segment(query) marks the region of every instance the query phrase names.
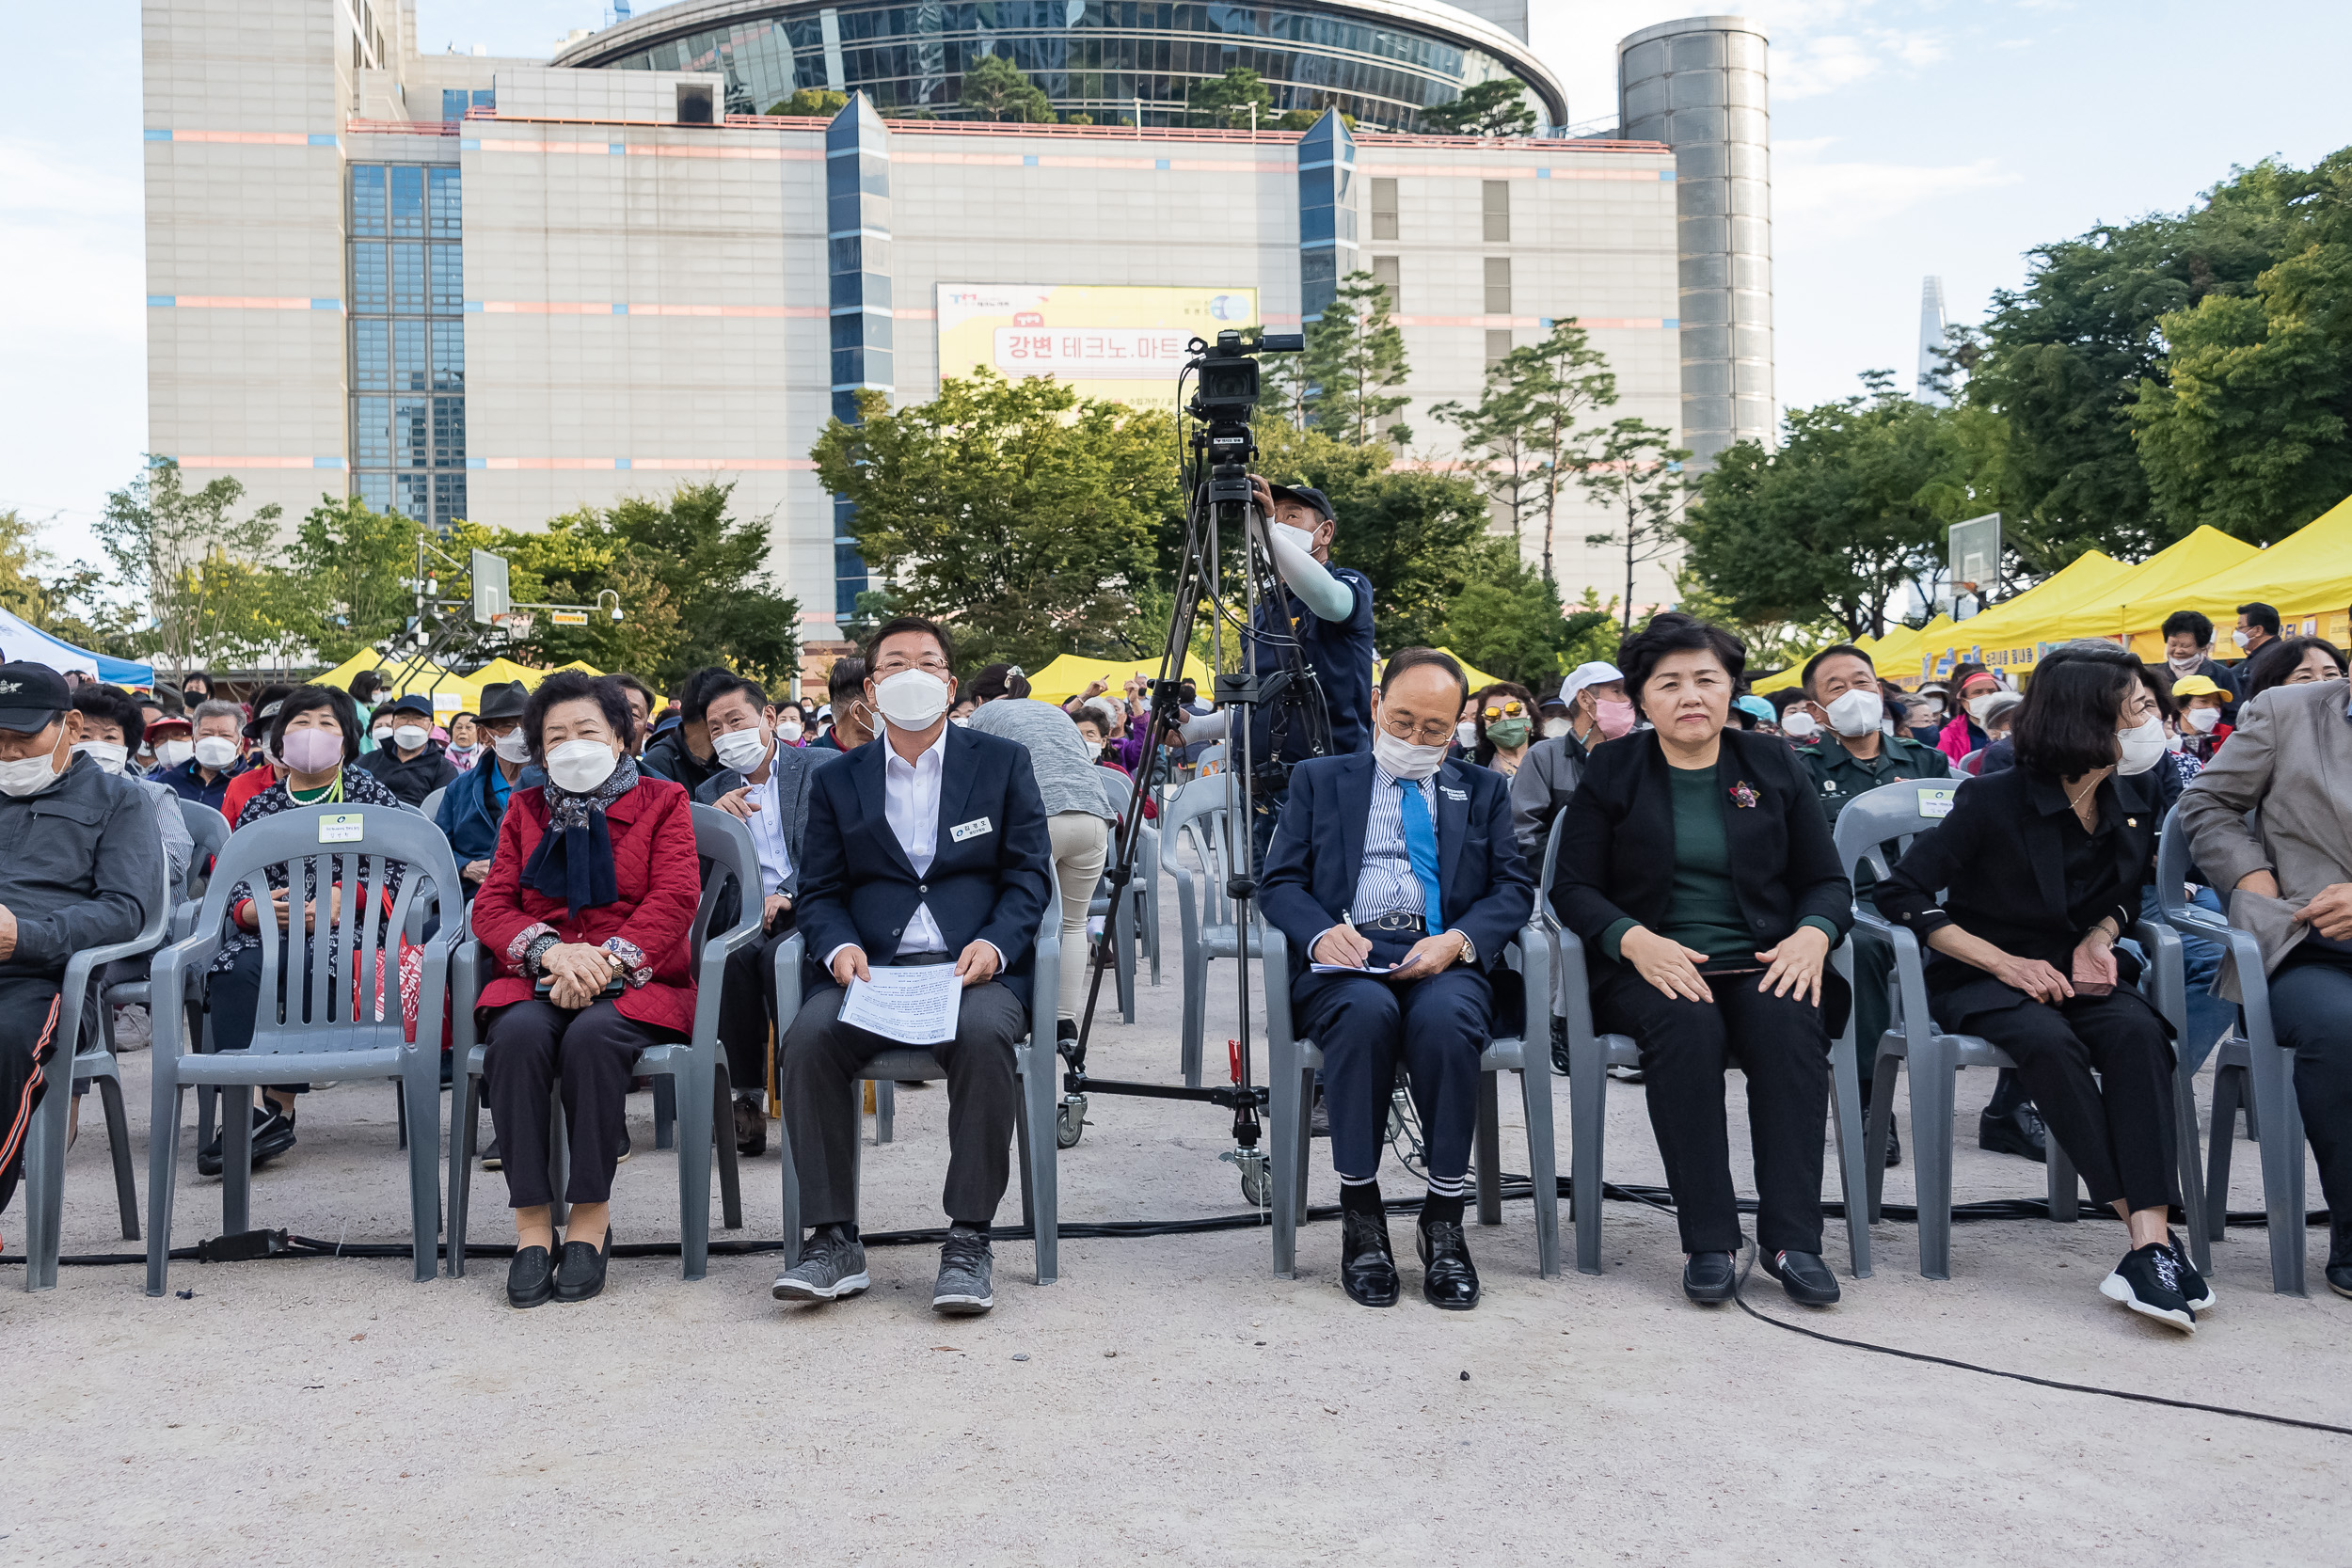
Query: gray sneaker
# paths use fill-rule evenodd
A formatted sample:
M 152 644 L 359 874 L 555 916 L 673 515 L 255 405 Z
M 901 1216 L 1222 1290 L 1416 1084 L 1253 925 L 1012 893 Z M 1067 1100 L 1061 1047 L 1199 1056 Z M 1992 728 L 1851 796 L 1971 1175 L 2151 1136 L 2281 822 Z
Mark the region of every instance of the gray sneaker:
M 986 1233 L 959 1227 L 951 1228 L 942 1249 L 942 1259 L 933 1296 L 934 1310 L 946 1315 L 970 1316 L 984 1313 L 993 1307 L 992 1276 L 993 1252 Z
M 771 1292 L 779 1301 L 830 1301 L 862 1293 L 870 1286 L 863 1243 L 849 1237 L 841 1227 L 831 1225 L 819 1227 L 803 1246 L 799 1262 L 775 1279 Z

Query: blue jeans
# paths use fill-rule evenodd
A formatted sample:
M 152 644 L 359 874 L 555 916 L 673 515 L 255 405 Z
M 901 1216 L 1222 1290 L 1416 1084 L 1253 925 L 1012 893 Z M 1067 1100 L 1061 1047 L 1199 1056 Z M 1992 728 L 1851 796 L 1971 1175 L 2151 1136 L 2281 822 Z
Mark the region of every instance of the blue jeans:
M 2177 1045 L 2181 1057 L 2194 1073 L 2214 1050 L 2221 1034 L 2235 1025 L 2236 1006 L 2210 992 L 2225 954 L 2221 943 L 2182 931 L 2186 1006 L 2186 1025 Z M 2210 887 L 2197 886 L 2192 902 L 2218 916 L 2226 916 L 2219 897 Z M 2154 924 L 2163 921 L 2154 885 L 2148 885 L 2142 887 L 2142 917 Z

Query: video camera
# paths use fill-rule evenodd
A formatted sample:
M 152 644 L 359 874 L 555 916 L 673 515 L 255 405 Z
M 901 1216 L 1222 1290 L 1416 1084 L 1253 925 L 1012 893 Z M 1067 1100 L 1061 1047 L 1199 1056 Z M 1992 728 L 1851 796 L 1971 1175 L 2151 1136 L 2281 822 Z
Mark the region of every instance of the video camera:
M 1269 353 L 1297 353 L 1305 350 L 1304 335 L 1263 335 L 1253 344 L 1246 344 L 1239 330 L 1220 331 L 1214 345 L 1196 338 L 1189 346 L 1194 356 L 1187 368 L 1197 376 L 1196 388 L 1186 411 L 1205 427 L 1200 439 L 1210 465 L 1244 467 L 1257 454 L 1248 423 L 1262 396 L 1261 370 L 1256 355 Z

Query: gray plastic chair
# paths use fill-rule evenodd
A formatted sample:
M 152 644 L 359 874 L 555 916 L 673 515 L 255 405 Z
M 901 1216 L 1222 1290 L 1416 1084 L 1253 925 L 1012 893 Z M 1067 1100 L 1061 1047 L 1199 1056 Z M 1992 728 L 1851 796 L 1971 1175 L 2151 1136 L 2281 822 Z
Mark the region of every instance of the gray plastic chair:
M 1139 959 L 1156 943 L 1151 933 L 1156 926 L 1157 863 L 1159 833 L 1148 823 L 1139 830 L 1136 850 L 1138 864 L 1115 904 L 1110 875 L 1119 865 L 1120 832 L 1115 822 L 1111 827 L 1104 876 L 1089 903 L 1089 919 L 1104 918 L 1113 947 L 1117 1002 L 1124 1022 L 1134 1024 L 1136 1015 L 1136 974 Z M 1102 792 L 1107 808 L 1123 816 L 1133 800 L 1117 775 L 1100 768 Z M 1156 955 L 1152 956 L 1152 984 L 1158 984 Z M 1089 952 L 1085 960 L 1090 969 L 1092 959 Z
M 265 935 L 254 1037 L 250 1050 L 196 1054 L 180 1007 L 154 1013 L 147 1294 L 159 1297 L 166 1291 L 179 1143 L 182 1090 L 197 1085 L 239 1088 L 292 1080 L 395 1078 L 403 1086 L 407 1140 L 415 1279 L 435 1277 L 439 1225 L 439 1051 L 459 885 L 452 850 L 438 829 L 404 810 L 339 804 L 293 810 L 249 824 L 224 845 L 192 934 L 157 954 L 151 970 L 154 995 L 184 996 L 224 945 L 230 893 L 244 882 L 265 888 L 264 868 L 282 865 L 297 892 L 338 882 L 347 890 L 331 942 Z M 252 1129 L 240 1094 L 223 1119 L 223 1231 L 231 1235 L 249 1228 Z M 405 1039 L 398 972 L 398 937 L 431 911 L 442 913 L 441 929 L 423 947 L 419 1011 L 414 1044 Z M 323 845 L 325 817 L 359 818 L 358 839 Z M 384 907 L 389 861 L 406 869 L 389 912 Z M 382 1000 L 352 1017 L 355 982 L 359 998 Z M 288 1017 L 277 1017 L 282 974 Z
M 1551 945 L 1533 920 L 1506 947 L 1506 957 L 1516 952 L 1525 997 L 1525 1022 L 1519 1036 L 1492 1037 L 1483 1053 L 1474 1157 L 1478 1220 L 1483 1226 L 1501 1224 L 1499 1074 L 1509 1069 L 1519 1072 L 1529 1147 L 1540 1277 L 1551 1278 L 1560 1272 L 1556 1154 L 1549 1048 Z M 1279 1278 L 1295 1277 L 1295 1228 L 1306 1220 L 1314 1071 L 1323 1065 L 1323 1053 L 1311 1039 L 1298 1039 L 1293 1022 L 1285 935 L 1269 922 L 1263 928 L 1269 1098 L 1267 1119 L 1274 1272 Z
M 1582 941 L 1561 926 L 1551 905 L 1562 826 L 1556 817 L 1547 846 L 1538 914 L 1554 945 L 1558 1013 L 1563 1018 L 1569 1054 L 1572 1138 L 1571 1209 L 1579 1273 L 1599 1275 L 1608 1068 L 1640 1066 L 1639 1047 L 1630 1036 L 1597 1033 L 1592 1012 L 1586 956 Z M 1868 1219 L 1870 1196 L 1863 1168 L 1863 1129 L 1857 1065 L 1851 1011 L 1846 1030 L 1832 1040 L 1832 1101 L 1848 1230 L 1851 1275 L 1859 1279 L 1872 1276 Z M 1834 966 L 1851 981 L 1851 943 L 1843 943 L 1830 956 Z
M 714 807 L 695 803 L 691 809 L 704 886 L 690 932 L 690 961 L 696 977 L 695 1011 L 689 1041 L 653 1046 L 639 1053 L 631 1073 L 675 1080 L 683 1092 L 678 1095 L 677 1176 L 683 1278 L 691 1282 L 705 1278 L 709 1237 L 709 1191 L 714 1144 L 719 1164 L 723 1225 L 731 1230 L 741 1227 L 740 1194 L 731 1110 L 732 1087 L 717 1025 L 726 961 L 733 953 L 762 939 L 762 906 L 757 849 L 742 821 Z M 449 1198 L 450 1221 L 449 1272 L 453 1278 L 464 1276 L 471 1178 L 476 1154 L 485 1045 L 479 1041 L 474 1010 L 489 968 L 485 945 L 469 932 L 456 956 L 453 1052 L 462 1065 L 462 1090 L 453 1132 Z M 549 1179 L 554 1223 L 563 1225 L 569 1162 L 559 1084 L 550 1086 Z M 714 909 L 730 879 L 743 891 L 736 926 L 713 935 L 708 929 Z
M 129 941 L 79 951 L 69 958 L 62 980 L 47 1089 L 27 1131 L 23 1167 L 26 1199 L 24 1290 L 49 1290 L 56 1286 L 61 1245 L 64 1168 L 72 1081 L 95 1079 L 103 1105 L 124 1239 L 136 1241 L 140 1233 L 125 1111 L 110 1031 L 87 1015 L 95 975 L 110 962 L 153 953 L 165 941 L 173 907 L 160 842 L 154 849 L 153 885 L 146 895 L 142 928 Z M 101 998 L 98 1011 L 110 1010 Z
M 2215 1097 L 2202 1211 L 2190 1207 L 2192 1243 L 2220 1241 L 2224 1234 L 2236 1108 L 2250 1081 L 2249 1124 L 2260 1129 L 2259 1146 L 2275 1293 L 2306 1294 L 2305 1131 L 2294 1085 L 2295 1053 L 2279 1045 L 2273 1031 L 2263 957 L 2255 938 L 2183 897 L 2193 853 L 2187 835 L 2174 831 L 2177 802 L 2159 837 L 2157 884 L 2160 911 L 2173 928 L 2222 943 L 2232 956 L 2241 992 L 2239 1024 L 2215 1055 Z M 2191 1101 L 2184 1181 L 2196 1165 L 2196 1118 Z
M 187 881 L 186 899 L 175 913 L 169 931 L 169 941 L 177 942 L 194 931 L 199 905 L 209 881 L 209 868 L 229 838 L 231 827 L 218 810 L 197 801 L 182 800 L 183 816 L 194 844 Z M 199 1147 L 209 1144 L 213 1132 L 217 1091 L 208 1085 L 199 1088 L 198 1140 Z M 200 989 L 201 974 L 190 975 L 192 989 L 183 1003 L 191 1011 L 189 1037 L 202 1043 L 204 1024 Z M 151 985 L 148 1001 L 151 1012 Z
M 1227 797 L 1228 781 L 1219 775 L 1186 783 L 1163 802 L 1159 833 L 1160 867 L 1177 885 L 1184 967 L 1181 1062 L 1185 1085 L 1198 1088 L 1201 1085 L 1208 968 L 1211 959 L 1236 958 L 1240 940 L 1234 903 L 1224 891 L 1235 856 Z M 1252 920 L 1249 939 L 1252 955 L 1263 953 L 1263 922 Z M 1186 865 L 1184 850 L 1191 847 L 1194 865 Z
M 446 786 L 430 791 L 416 809 L 429 821 L 437 821 L 437 814 L 447 790 Z
M 1916 934 L 1888 921 L 1872 906 L 1856 905 L 1856 924 L 1887 937 L 1896 954 L 1892 1022 L 1877 1045 L 1866 1145 L 1871 1216 L 1880 1213 L 1886 1133 L 1896 1084 L 1888 1061 L 1904 1061 L 1909 1073 L 1921 1275 L 1931 1279 L 1949 1278 L 1954 1099 L 1958 1072 L 1965 1067 L 2013 1067 L 2006 1053 L 1979 1037 L 1946 1033 L 1931 1020 L 1924 981 L 1924 959 Z M 1936 827 L 1944 812 L 1930 816 L 1921 800 L 1946 803 L 1966 781 L 1929 780 L 1892 782 L 1851 800 L 1839 816 L 1835 833 L 1837 853 L 1849 872 L 1866 863 L 1883 881 L 1893 870 L 1883 847 Z M 2185 1016 L 2179 937 L 2171 928 L 2140 921 L 2130 933 L 2147 952 L 2154 1003 L 2178 1032 Z M 2080 1215 L 2080 1180 L 2055 1136 L 2046 1141 L 2046 1197 L 2052 1220 L 2070 1223 Z M 2191 1213 L 2201 1208 L 2194 1104 L 2187 1072 L 2176 1072 L 2176 1108 L 2189 1158 L 2182 1162 L 2182 1178 Z M 2193 1259 L 2201 1270 L 2207 1262 L 2203 1243 L 2191 1226 Z
M 1060 962 L 1060 913 L 1057 900 L 1049 900 L 1039 932 L 1032 979 L 1031 1033 L 1014 1051 L 1023 1090 L 1023 1110 L 1017 1125 L 1024 1222 L 1034 1235 L 1037 1285 L 1052 1284 L 1057 1276 L 1057 1126 L 1060 1058 L 1051 1034 L 1038 1031 L 1037 1019 L 1054 1020 Z M 878 1082 L 878 1142 L 890 1142 L 882 1124 L 890 1086 L 897 1081 L 943 1080 L 946 1074 L 929 1049 L 911 1047 L 882 1051 L 866 1064 L 866 1080 Z M 782 1220 L 786 1270 L 797 1263 L 803 1242 L 799 1186 L 787 1118 L 780 1118 Z M 803 938 L 797 933 L 774 950 L 779 1042 L 802 1006 Z

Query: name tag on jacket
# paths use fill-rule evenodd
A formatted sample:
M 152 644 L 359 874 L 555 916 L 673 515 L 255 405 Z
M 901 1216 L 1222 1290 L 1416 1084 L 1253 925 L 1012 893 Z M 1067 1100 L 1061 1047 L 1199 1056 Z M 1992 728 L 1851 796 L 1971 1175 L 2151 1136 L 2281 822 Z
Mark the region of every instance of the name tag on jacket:
M 1470 798 L 1468 792 L 1446 785 L 1440 784 L 1439 789 L 1441 794 L 1447 798 L 1458 800 L 1466 800 Z
M 992 820 L 986 816 L 954 826 L 950 830 L 951 840 L 960 843 L 993 832 Z

